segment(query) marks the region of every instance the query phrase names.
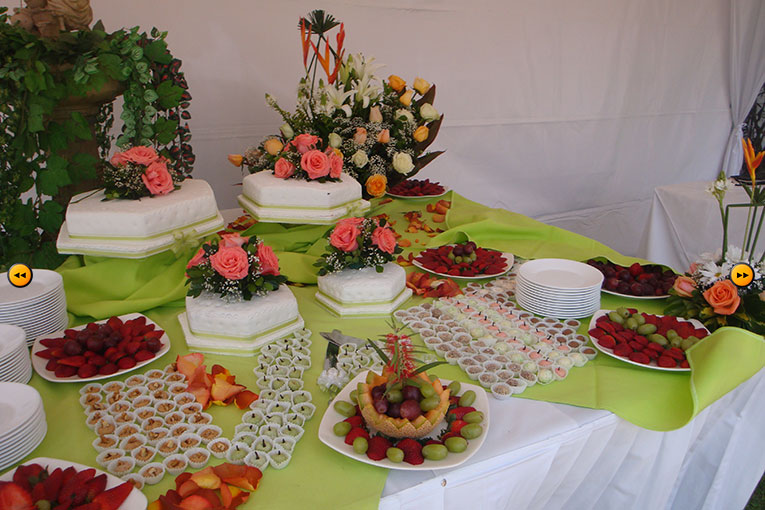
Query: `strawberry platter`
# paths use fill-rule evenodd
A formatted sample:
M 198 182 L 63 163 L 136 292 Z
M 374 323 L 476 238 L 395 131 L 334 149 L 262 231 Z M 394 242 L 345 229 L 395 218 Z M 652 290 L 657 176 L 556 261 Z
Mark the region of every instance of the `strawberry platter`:
M 424 459 L 421 464 L 411 464 L 406 461 L 400 462 L 395 462 L 386 457 L 379 460 L 372 460 L 367 453 L 358 453 L 352 444 L 348 444 L 346 440 L 347 436 L 340 435 L 333 429 L 337 424 L 342 423 L 351 419 L 340 413 L 336 404 L 340 401 L 350 405 L 351 393 L 365 383 L 368 374 L 364 370 L 348 383 L 330 403 L 320 423 L 318 435 L 320 440 L 330 448 L 352 459 L 375 466 L 391 469 L 417 471 L 426 471 L 438 469 L 453 468 L 465 462 L 477 452 L 485 441 L 489 427 L 489 406 L 487 394 L 480 386 L 464 383 L 460 384 L 460 396 L 470 392 L 476 396 L 470 407 L 482 415 L 481 427 L 483 431 L 480 435 L 467 441 L 467 447 L 459 453 L 450 452 L 443 458 L 439 460 Z M 426 436 L 418 440 L 425 441 L 431 438 L 435 438 L 452 426 L 452 421 L 444 419 Z M 440 383 L 445 387 L 453 382 L 441 378 Z M 408 442 L 414 442 L 414 439 L 403 439 Z M 373 428 L 369 427 L 370 432 L 375 432 Z M 352 418 L 362 418 L 357 415 Z M 358 431 L 357 427 L 351 430 Z
M 132 313 L 125 315 L 91 323 L 50 334 L 36 339 L 32 349 L 32 366 L 41 377 L 52 382 L 86 382 L 99 380 L 128 373 L 160 358 L 170 350 L 170 341 L 168 335 L 155 323 L 142 314 Z
M 64 460 L 41 457 L 27 461 L 24 464 L 0 476 L 0 508 L 44 508 L 40 506 L 23 506 L 32 500 L 43 499 L 47 501 L 55 501 L 64 497 L 81 498 L 84 502 L 90 497 L 99 508 L 107 508 L 115 510 L 146 510 L 148 503 L 147 498 L 136 488 L 132 488 L 120 478 L 87 466 Z M 34 473 L 34 478 L 44 479 L 40 483 L 45 487 L 44 498 L 37 498 L 35 490 L 27 491 L 24 485 L 31 484 L 26 480 L 27 476 L 18 477 L 23 471 L 42 468 L 49 475 L 55 472 L 54 476 L 40 476 Z M 79 488 L 71 482 L 61 483 L 62 479 L 82 482 Z M 62 503 L 60 508 L 70 508 L 70 506 Z M 56 477 L 61 478 L 56 482 Z
M 456 279 L 469 280 L 474 280 L 499 276 L 508 272 L 513 267 L 514 259 L 513 254 L 478 247 L 471 240 L 465 243 L 445 245 L 435 248 L 426 249 L 413 259 L 412 264 L 419 268 L 440 276 Z
M 445 195 L 449 190 L 437 182 L 432 182 L 428 179 L 423 180 L 413 179 L 408 179 L 397 184 L 388 190 L 387 195 L 395 198 L 406 199 L 428 199 L 437 198 Z
M 691 370 L 685 352 L 711 333 L 698 320 L 641 313 L 634 309 L 620 308 L 616 310 L 600 310 L 593 315 L 589 327 L 589 335 L 595 347 L 605 354 L 625 362 L 650 369 L 675 372 L 686 372 Z
M 603 275 L 602 291 L 609 294 L 634 299 L 663 299 L 669 296 L 668 292 L 672 287 L 677 276 L 674 272 L 659 265 L 634 263 L 628 267 L 619 266 L 607 260 L 589 259 L 586 263 L 600 271 Z

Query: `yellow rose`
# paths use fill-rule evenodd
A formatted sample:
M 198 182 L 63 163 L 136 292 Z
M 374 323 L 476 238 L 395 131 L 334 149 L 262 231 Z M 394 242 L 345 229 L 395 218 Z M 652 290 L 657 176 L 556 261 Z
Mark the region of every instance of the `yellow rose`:
M 413 138 L 418 142 L 422 142 L 428 138 L 429 134 L 429 129 L 425 125 L 421 125 L 415 130 L 413 134 Z
M 279 140 L 275 138 L 271 138 L 264 142 L 264 148 L 270 155 L 274 156 L 280 153 L 283 147 L 283 145 Z
M 387 78 L 392 89 L 396 91 L 396 92 L 400 92 L 406 85 L 406 83 L 403 79 L 396 75 L 391 75 Z
M 243 155 L 239 154 L 228 154 L 228 159 L 230 163 L 237 167 L 241 167 L 243 162 Z
M 384 195 L 386 189 L 387 183 L 387 179 L 385 175 L 379 174 L 374 174 L 369 177 L 366 182 L 365 186 L 367 191 L 371 196 L 375 197 L 379 197 Z
M 414 82 L 413 87 L 419 94 L 423 95 L 429 90 L 431 86 L 428 82 L 423 79 L 418 77 Z
M 406 92 L 399 97 L 399 100 L 403 105 L 408 106 L 411 104 L 414 91 L 412 90 L 407 90 Z

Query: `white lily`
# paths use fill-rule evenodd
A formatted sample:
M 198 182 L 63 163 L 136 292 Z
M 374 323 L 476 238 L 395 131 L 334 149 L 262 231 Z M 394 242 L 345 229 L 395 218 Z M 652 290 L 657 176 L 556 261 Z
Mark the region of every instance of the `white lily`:
M 381 88 L 377 85 L 372 83 L 369 76 L 366 76 L 358 81 L 355 88 L 355 100 L 358 102 L 362 102 L 363 107 L 366 108 L 372 99 L 377 99 L 381 93 Z

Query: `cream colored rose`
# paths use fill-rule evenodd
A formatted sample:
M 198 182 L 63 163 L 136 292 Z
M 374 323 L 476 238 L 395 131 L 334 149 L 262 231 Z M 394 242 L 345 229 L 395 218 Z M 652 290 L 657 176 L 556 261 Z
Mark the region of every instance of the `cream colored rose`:
M 353 155 L 351 159 L 353 163 L 356 167 L 361 168 L 365 166 L 368 162 L 368 156 L 366 152 L 362 150 L 357 150 Z
M 281 133 L 283 134 L 285 138 L 290 139 L 294 136 L 294 132 L 290 125 L 288 123 L 284 123 L 280 128 Z
M 419 94 L 423 95 L 430 89 L 431 85 L 427 81 L 419 77 L 414 80 L 413 87 Z
M 379 106 L 375 106 L 370 109 L 369 118 L 369 122 L 375 123 L 379 123 L 382 122 L 383 118 Z
M 331 148 L 338 148 L 341 146 L 342 142 L 342 137 L 339 135 L 335 133 L 330 133 L 328 137 L 328 142 Z
M 419 111 L 420 115 L 424 120 L 429 122 L 438 119 L 440 115 L 436 109 L 430 103 L 426 103 L 421 106 Z
M 410 172 L 414 167 L 414 165 L 411 157 L 408 153 L 400 152 L 395 154 L 392 160 L 393 169 L 402 174 L 406 174 Z
M 414 123 L 414 117 L 410 111 L 406 109 L 400 109 L 395 112 L 395 117 L 396 119 L 400 119 L 402 118 L 406 121 L 410 123 Z

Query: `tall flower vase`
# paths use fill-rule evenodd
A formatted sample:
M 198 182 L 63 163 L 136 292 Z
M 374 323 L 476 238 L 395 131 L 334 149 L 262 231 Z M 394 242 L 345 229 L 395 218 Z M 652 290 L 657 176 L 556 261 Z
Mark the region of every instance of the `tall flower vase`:
M 318 302 L 336 315 L 343 317 L 354 318 L 388 316 L 411 297 L 412 291 L 406 287 L 406 273 L 404 269 L 395 263 L 385 263 L 382 272 L 377 272 L 376 267 L 368 267 L 360 269 L 347 269 L 318 277 L 318 291 L 315 296 Z

